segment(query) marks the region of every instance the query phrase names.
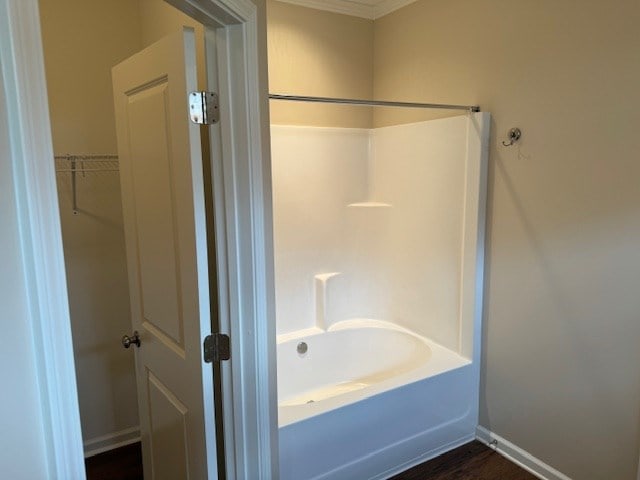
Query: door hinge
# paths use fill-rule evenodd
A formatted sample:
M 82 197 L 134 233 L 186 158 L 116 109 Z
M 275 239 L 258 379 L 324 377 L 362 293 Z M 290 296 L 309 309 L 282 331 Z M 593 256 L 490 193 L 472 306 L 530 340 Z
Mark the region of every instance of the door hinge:
M 228 335 L 220 333 L 216 333 L 207 336 L 204 340 L 204 362 L 209 363 L 230 360 L 230 338 Z
M 189 94 L 189 108 L 191 121 L 197 124 L 211 125 L 219 122 L 220 116 L 218 95 L 213 92 L 202 91 L 200 92 L 193 92 Z

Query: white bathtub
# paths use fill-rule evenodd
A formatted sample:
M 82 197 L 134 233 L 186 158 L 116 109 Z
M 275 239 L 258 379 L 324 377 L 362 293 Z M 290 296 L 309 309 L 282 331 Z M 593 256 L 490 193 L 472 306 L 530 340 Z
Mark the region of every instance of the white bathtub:
M 474 389 L 472 365 L 469 360 L 427 339 L 389 322 L 357 319 L 336 323 L 326 332 L 316 329 L 278 337 L 278 388 L 281 479 L 352 479 L 383 478 L 413 464 L 473 438 L 477 417 L 477 398 L 468 394 Z M 306 343 L 306 353 L 298 353 L 297 345 Z

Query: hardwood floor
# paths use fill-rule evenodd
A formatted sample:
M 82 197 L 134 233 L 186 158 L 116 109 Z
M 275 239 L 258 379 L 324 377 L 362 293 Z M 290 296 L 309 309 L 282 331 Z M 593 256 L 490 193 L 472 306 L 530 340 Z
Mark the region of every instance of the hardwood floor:
M 391 480 L 532 480 L 537 480 L 535 476 L 517 466 L 479 441 L 473 441 L 395 476 Z
M 87 480 L 143 480 L 142 465 L 142 456 L 140 443 L 136 443 L 131 445 L 126 446 L 90 457 L 85 460 L 85 464 L 87 476 Z
M 478 441 L 474 441 L 444 454 L 395 476 L 391 480 L 536 480 L 536 477 L 510 462 Z M 140 444 L 138 443 L 88 458 L 85 462 L 87 470 L 87 480 L 142 480 L 142 465 Z

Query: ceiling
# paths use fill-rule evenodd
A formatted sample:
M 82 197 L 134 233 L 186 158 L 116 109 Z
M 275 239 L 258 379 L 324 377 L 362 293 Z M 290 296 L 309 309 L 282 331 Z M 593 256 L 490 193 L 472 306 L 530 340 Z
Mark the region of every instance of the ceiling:
M 280 1 L 316 9 L 323 10 L 370 19 L 377 19 L 417 0 L 278 0 Z

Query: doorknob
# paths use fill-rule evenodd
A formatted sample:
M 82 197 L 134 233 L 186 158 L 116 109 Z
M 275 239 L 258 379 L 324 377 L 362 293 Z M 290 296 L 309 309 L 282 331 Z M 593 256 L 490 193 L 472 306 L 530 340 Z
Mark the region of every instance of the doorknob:
M 123 335 L 122 339 L 121 340 L 123 347 L 128 349 L 132 344 L 137 345 L 135 346 L 140 347 L 141 343 L 140 338 L 138 331 L 134 331 L 132 338 L 127 335 Z

